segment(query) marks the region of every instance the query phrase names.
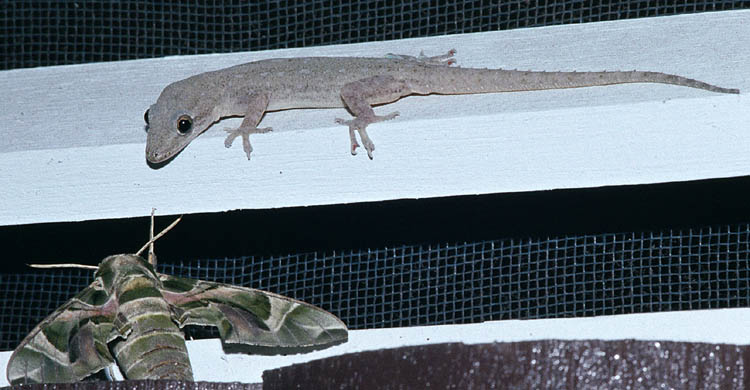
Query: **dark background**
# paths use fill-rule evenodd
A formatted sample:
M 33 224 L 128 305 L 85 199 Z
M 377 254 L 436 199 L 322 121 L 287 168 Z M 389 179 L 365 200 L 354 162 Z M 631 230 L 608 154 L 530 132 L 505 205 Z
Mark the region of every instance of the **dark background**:
M 506 238 L 524 239 L 611 233 L 660 231 L 670 229 L 732 224 L 750 221 L 750 176 L 687 182 L 468 196 L 263 210 L 250 210 L 188 215 L 169 233 L 157 241 L 156 252 L 160 261 L 170 261 L 247 256 L 267 256 L 309 252 L 354 251 L 403 245 L 451 242 L 468 242 Z M 136 252 L 148 239 L 149 217 L 12 226 L 0 226 L 0 239 L 8 260 L 0 273 L 27 271 L 26 262 L 55 263 L 72 261 L 95 265 L 110 254 Z M 155 232 L 160 231 L 178 216 L 160 216 L 157 211 Z
M 750 8 L 750 1 L 586 1 L 578 0 L 556 1 L 513 0 L 455 1 L 431 0 L 357 0 L 344 2 L 313 0 L 303 2 L 266 0 L 258 1 L 199 1 L 183 2 L 130 0 L 120 1 L 17 1 L 0 2 L 0 69 L 183 55 L 314 46 L 385 40 L 532 27 Z

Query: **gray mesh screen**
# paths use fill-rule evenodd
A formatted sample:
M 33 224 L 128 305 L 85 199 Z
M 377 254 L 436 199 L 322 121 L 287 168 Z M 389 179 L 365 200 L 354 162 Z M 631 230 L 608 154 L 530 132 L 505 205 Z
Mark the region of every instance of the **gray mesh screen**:
M 4 69 L 180 55 L 312 46 L 430 36 L 559 24 L 576 23 L 723 10 L 750 8 L 750 1 L 682 1 L 676 2 L 652 1 L 531 1 L 523 0 L 501 1 L 444 1 L 440 0 L 382 1 L 365 0 L 342 2 L 311 0 L 302 3 L 291 1 L 208 1 L 174 2 L 128 0 L 124 1 L 47 1 L 18 0 L 0 2 L 0 69 Z
M 465 243 L 445 243 L 433 246 L 412 245 L 357 251 L 297 254 L 257 258 L 251 257 L 215 260 L 186 260 L 181 263 L 159 264 L 159 272 L 192 278 L 218 281 L 267 290 L 317 305 L 337 315 L 352 329 L 467 323 L 491 320 L 594 316 L 615 314 L 750 306 L 750 223 L 702 227 L 649 232 L 584 235 L 545 238 L 503 239 Z M 0 350 L 11 350 L 44 317 L 91 282 L 92 271 L 65 269 L 0 275 Z

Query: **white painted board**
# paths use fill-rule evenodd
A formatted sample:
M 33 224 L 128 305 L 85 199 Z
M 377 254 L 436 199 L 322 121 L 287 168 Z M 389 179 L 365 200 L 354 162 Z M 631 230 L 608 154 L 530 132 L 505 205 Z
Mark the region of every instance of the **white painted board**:
M 750 95 L 743 93 L 750 90 L 750 11 L 733 11 L 382 42 L 232 54 L 192 56 L 16 70 L 0 72 L 3 96 L 0 118 L 0 225 L 58 222 L 144 216 L 155 206 L 161 215 L 361 202 L 401 199 L 679 181 L 746 175 L 750 173 Z M 673 86 L 647 84 L 484 95 L 409 97 L 376 110 L 381 113 L 400 110 L 399 118 L 370 126 L 369 132 L 377 147 L 373 162 L 364 154 L 350 156 L 347 130 L 332 120 L 349 115 L 343 110 L 294 110 L 267 115 L 261 126 L 273 126 L 274 133 L 253 136 L 254 156 L 248 163 L 240 147 L 224 150 L 222 128 L 239 124 L 238 118 L 220 123 L 196 140 L 170 164 L 156 171 L 146 166 L 143 113 L 168 83 L 205 71 L 263 58 L 303 56 L 380 56 L 390 52 L 439 54 L 456 47 L 460 66 L 546 70 L 642 69 L 673 73 L 744 91 L 741 95 L 725 95 Z
M 305 354 L 282 356 L 254 356 L 239 354 L 224 354 L 219 339 L 195 340 L 187 343 L 196 381 L 203 381 L 261 383 L 263 371 L 332 356 L 385 348 L 455 342 L 470 344 L 525 341 L 551 339 L 574 340 L 594 339 L 601 340 L 616 340 L 629 339 L 715 343 L 745 345 L 750 344 L 750 334 L 746 331 L 750 318 L 750 309 L 723 309 L 605 316 L 582 318 L 498 321 L 474 324 L 363 330 L 350 331 L 349 342 L 328 349 Z M 0 372 L 4 373 L 11 352 L 0 352 Z M 0 386 L 8 386 L 7 378 L 2 375 Z

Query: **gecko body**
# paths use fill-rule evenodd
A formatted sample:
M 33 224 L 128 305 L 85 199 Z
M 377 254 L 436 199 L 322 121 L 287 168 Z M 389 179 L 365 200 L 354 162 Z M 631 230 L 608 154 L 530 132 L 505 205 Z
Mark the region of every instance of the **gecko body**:
M 356 131 L 370 159 L 375 147 L 365 130 L 369 124 L 394 118 L 397 112 L 379 116 L 372 109 L 373 105 L 390 103 L 409 95 L 443 94 L 448 95 L 508 92 L 585 87 L 629 83 L 663 83 L 695 88 L 721 93 L 740 93 L 737 89 L 723 88 L 685 77 L 657 72 L 639 71 L 567 72 L 548 72 L 450 67 L 454 50 L 436 57 L 393 55 L 381 58 L 343 57 L 311 57 L 262 60 L 193 76 L 168 85 L 144 116 L 148 128 L 146 158 L 151 163 L 161 163 L 174 157 L 195 138 L 224 117 L 244 116 L 240 128 L 229 130 L 225 145 L 229 148 L 236 137 L 241 137 L 248 160 L 252 151 L 249 134 L 267 132 L 272 129 L 257 127 L 265 112 L 292 109 L 315 108 L 347 108 L 355 117 L 349 120 L 337 119 L 337 123 L 348 125 L 352 155 L 360 145 L 355 136 Z

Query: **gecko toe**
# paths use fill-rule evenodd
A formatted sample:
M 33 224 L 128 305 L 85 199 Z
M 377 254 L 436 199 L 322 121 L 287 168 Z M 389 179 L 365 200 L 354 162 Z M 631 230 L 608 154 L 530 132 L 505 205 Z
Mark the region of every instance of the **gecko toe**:
M 365 150 L 367 151 L 368 156 L 372 161 L 375 147 L 368 135 L 366 129 L 369 124 L 383 121 L 391 119 L 399 115 L 399 112 L 394 112 L 381 116 L 371 115 L 354 117 L 352 120 L 346 120 L 339 118 L 335 119 L 336 123 L 347 125 L 349 129 L 350 143 L 351 146 L 350 151 L 352 155 L 357 155 L 357 149 L 360 145 L 357 141 L 355 134 L 355 131 L 359 133 L 359 137 Z
M 224 144 L 226 148 L 230 148 L 231 147 L 233 143 L 235 138 L 241 134 L 235 129 L 227 128 L 223 130 L 228 133 L 228 135 L 225 139 Z
M 248 160 L 250 160 L 253 149 L 249 141 L 249 136 L 248 138 L 247 134 L 243 134 L 243 149 L 246 155 Z
M 242 139 L 243 149 L 249 161 L 250 160 L 253 149 L 249 140 L 249 135 L 256 133 L 266 133 L 272 131 L 271 127 L 262 128 L 248 127 L 241 127 L 236 129 L 226 128 L 224 129 L 228 134 L 224 142 L 225 148 L 230 148 L 237 137 L 241 137 Z
M 360 146 L 356 139 L 354 127 L 350 126 L 349 127 L 350 146 L 350 151 L 352 155 L 357 155 L 357 148 Z
M 374 144 L 367 133 L 364 127 L 357 130 L 359 131 L 360 139 L 364 148 L 367 152 L 368 156 L 372 161 L 373 158 L 373 154 L 372 154 L 375 148 Z
M 400 115 L 400 112 L 396 111 L 395 111 L 383 116 L 379 117 L 381 121 L 390 120 Z

